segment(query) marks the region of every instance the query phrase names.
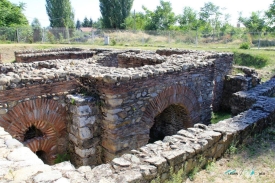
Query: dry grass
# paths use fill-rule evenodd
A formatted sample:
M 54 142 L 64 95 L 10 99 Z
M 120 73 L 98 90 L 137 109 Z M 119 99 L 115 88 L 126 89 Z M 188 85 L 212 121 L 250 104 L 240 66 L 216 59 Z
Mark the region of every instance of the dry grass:
M 257 183 L 261 182 L 272 183 L 274 182 L 275 172 L 275 127 L 266 130 L 261 134 L 250 137 L 240 146 L 236 148 L 231 146 L 231 153 L 227 152 L 224 157 L 217 161 L 209 164 L 206 169 L 199 172 L 194 176 L 194 180 L 192 182 L 189 179 L 182 181 L 188 183 L 206 183 L 210 182 L 217 183 L 231 183 L 235 182 L 244 183 Z

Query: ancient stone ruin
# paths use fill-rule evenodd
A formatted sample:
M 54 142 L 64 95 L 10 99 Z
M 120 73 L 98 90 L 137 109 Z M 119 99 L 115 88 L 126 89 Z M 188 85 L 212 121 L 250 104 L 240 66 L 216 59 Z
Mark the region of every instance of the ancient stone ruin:
M 17 63 L 0 65 L 0 127 L 1 162 L 0 180 L 20 182 L 30 180 L 37 182 L 61 180 L 69 182 L 97 182 L 101 181 L 114 182 L 148 182 L 159 179 L 163 181 L 168 179 L 171 173 L 177 173 L 181 168 L 187 173 L 199 163 L 201 167 L 206 162 L 197 162 L 198 156 L 205 156 L 206 160 L 220 157 L 234 139 L 247 135 L 253 123 L 260 126 L 253 131 L 261 130 L 272 121 L 275 108 L 274 104 L 266 97 L 258 97 L 264 95 L 257 87 L 250 90 L 251 83 L 250 75 L 245 76 L 241 86 L 247 85 L 247 92 L 254 90 L 259 91 L 249 103 L 244 106 L 239 101 L 250 99 L 250 94 L 232 94 L 237 91 L 224 92 L 224 86 L 231 85 L 240 92 L 239 82 L 228 82 L 237 78 L 226 79 L 232 68 L 233 60 L 233 54 L 173 49 L 152 51 L 130 50 L 108 50 L 100 49 L 84 50 L 73 48 L 53 50 L 15 52 Z M 212 111 L 228 107 L 229 102 L 238 116 L 214 125 L 209 125 Z M 59 157 L 69 153 L 72 164 L 67 162 L 50 166 L 44 164 L 54 164 Z M 223 100 L 227 96 L 233 96 L 232 100 Z M 272 88 L 273 84 L 263 84 Z M 255 86 L 260 82 L 254 79 Z M 264 101 L 269 105 L 261 105 Z M 273 87 L 270 92 L 266 96 L 273 92 Z

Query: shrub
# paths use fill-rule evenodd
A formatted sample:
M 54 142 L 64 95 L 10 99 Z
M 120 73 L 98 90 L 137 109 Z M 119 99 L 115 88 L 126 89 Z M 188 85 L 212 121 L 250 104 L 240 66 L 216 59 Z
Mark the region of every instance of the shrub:
M 250 49 L 250 44 L 246 42 L 245 42 L 241 44 L 239 48 L 242 49 Z

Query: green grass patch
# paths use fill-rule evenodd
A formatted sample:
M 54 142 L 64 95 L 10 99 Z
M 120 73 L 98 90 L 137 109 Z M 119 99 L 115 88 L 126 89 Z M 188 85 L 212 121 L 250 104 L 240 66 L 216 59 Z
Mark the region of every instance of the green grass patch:
M 212 112 L 211 123 L 211 124 L 215 124 L 220 121 L 226 119 L 230 118 L 231 116 L 232 115 L 228 112 L 214 112 L 216 113 Z
M 262 54 L 251 54 L 236 52 L 235 50 L 234 55 L 234 63 L 238 65 L 251 67 L 258 68 L 256 69 L 262 68 L 266 66 L 269 60 L 267 56 Z

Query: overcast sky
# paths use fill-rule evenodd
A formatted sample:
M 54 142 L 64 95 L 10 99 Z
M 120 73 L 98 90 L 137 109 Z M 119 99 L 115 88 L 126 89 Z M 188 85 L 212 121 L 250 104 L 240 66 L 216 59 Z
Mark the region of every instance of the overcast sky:
M 222 8 L 227 8 L 222 11 L 225 13 L 229 13 L 231 16 L 231 23 L 236 25 L 237 21 L 239 12 L 242 12 L 244 17 L 248 17 L 253 11 L 264 11 L 268 9 L 270 4 L 272 4 L 273 0 L 220 0 L 170 0 L 173 10 L 177 14 L 182 14 L 184 7 L 189 6 L 194 9 L 198 11 L 203 6 L 205 2 L 209 2 L 209 1 Z M 78 19 L 82 21 L 85 16 L 94 20 L 96 20 L 101 16 L 99 8 L 99 0 L 71 0 L 72 6 L 74 10 L 75 14 L 75 21 Z M 45 0 L 9 0 L 13 3 L 17 3 L 22 2 L 26 3 L 26 9 L 24 12 L 30 23 L 31 23 L 34 18 L 38 18 L 43 27 L 49 26 L 48 16 L 46 15 Z M 155 10 L 156 6 L 160 4 L 158 0 L 135 0 L 131 11 L 135 10 L 137 12 L 142 11 L 142 4 L 146 7 L 151 10 Z

